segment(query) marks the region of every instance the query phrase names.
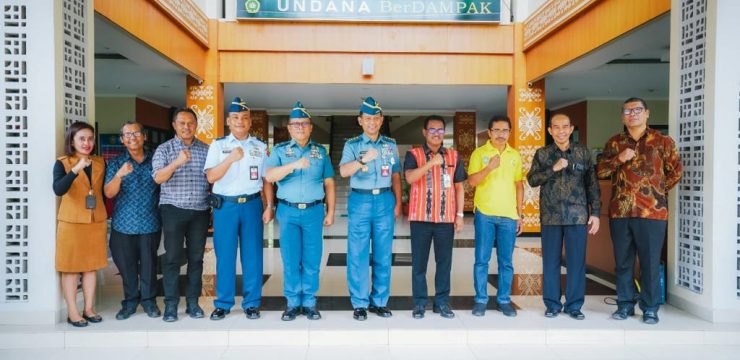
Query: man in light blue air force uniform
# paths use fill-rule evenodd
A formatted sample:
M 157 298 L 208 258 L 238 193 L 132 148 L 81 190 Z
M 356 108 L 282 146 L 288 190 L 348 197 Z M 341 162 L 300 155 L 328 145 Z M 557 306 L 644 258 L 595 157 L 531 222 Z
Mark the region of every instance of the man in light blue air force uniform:
M 275 145 L 271 154 L 265 163 L 267 181 L 278 183 L 277 197 L 278 203 L 276 218 L 280 227 L 280 248 L 284 271 L 284 292 L 287 302 L 287 307 L 280 318 L 284 321 L 291 321 L 303 312 L 309 320 L 319 320 L 321 316 L 316 306 L 316 295 L 319 289 L 319 274 L 322 256 L 323 226 L 331 226 L 334 221 L 335 197 L 334 173 L 330 159 L 325 148 L 310 139 L 313 125 L 310 116 L 301 103 L 297 102 L 292 110 L 287 126 L 292 140 Z M 326 198 L 326 209 L 323 205 Z
M 204 168 L 208 182 L 213 184 L 211 202 L 213 209 L 214 247 L 216 258 L 216 298 L 214 302 L 215 308 L 210 317 L 213 321 L 223 319 L 230 311 L 235 302 L 236 262 L 237 247 L 239 248 L 242 272 L 242 307 L 248 319 L 256 319 L 260 317 L 263 269 L 263 223 L 269 222 L 273 216 L 272 209 L 273 189 L 271 184 L 263 179 L 263 164 L 267 155 L 265 143 L 250 135 L 249 131 L 252 126 L 250 108 L 238 97 L 229 105 L 227 123 L 231 134 L 214 140 L 209 149 Z M 263 207 L 263 195 L 266 203 Z
M 361 321 L 366 319 L 368 310 L 382 317 L 391 317 L 392 313 L 387 306 L 390 292 L 392 245 L 395 217 L 399 216 L 401 203 L 400 162 L 395 140 L 379 134 L 383 121 L 382 107 L 373 98 L 369 97 L 362 102 L 358 121 L 363 130 L 363 134 L 346 142 L 340 163 L 340 173 L 342 177 L 350 177 L 350 192 L 348 204 L 349 219 L 348 227 L 347 276 L 351 302 L 354 309 L 353 318 Z M 372 290 L 370 290 L 367 265 L 371 263 L 372 267 Z M 372 263 L 369 258 L 369 253 L 372 245 Z

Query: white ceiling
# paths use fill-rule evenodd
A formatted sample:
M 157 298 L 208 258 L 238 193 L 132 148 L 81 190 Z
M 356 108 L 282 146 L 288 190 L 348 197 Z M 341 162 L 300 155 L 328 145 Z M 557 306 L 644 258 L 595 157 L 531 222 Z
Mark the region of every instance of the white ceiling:
M 617 39 L 548 75 L 545 79 L 547 108 L 555 108 L 584 99 L 625 99 L 632 96 L 636 96 L 648 99 L 668 99 L 669 77 L 670 15 L 664 15 L 659 18 Z M 640 59 L 661 59 L 666 62 L 656 63 L 635 63 Z M 614 60 L 631 63 L 607 64 Z

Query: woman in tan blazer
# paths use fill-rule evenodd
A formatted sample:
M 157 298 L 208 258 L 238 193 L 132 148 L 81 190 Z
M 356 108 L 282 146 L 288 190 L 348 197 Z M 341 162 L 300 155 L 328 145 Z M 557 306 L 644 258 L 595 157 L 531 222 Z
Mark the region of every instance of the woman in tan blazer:
M 59 157 L 55 164 L 53 189 L 56 195 L 62 197 L 57 218 L 58 222 L 56 245 L 56 270 L 61 273 L 61 285 L 68 312 L 67 322 L 76 327 L 83 327 L 103 320 L 94 310 L 94 302 L 96 282 L 96 271 L 107 266 L 106 240 L 107 218 L 102 191 L 104 182 L 105 164 L 102 158 L 92 155 L 95 150 L 95 134 L 92 126 L 83 122 L 76 122 L 69 126 L 65 135 L 65 156 Z M 82 313 L 79 312 L 76 301 L 77 286 L 80 274 L 82 278 L 82 287 L 84 306 Z

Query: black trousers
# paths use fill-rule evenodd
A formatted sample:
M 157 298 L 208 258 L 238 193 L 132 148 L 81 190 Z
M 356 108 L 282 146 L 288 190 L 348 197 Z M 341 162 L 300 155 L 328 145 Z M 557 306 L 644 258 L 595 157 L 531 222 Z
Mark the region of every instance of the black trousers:
M 187 257 L 187 278 L 185 294 L 187 304 L 196 303 L 202 291 L 203 258 L 210 216 L 209 210 L 194 210 L 184 209 L 165 204 L 160 206 L 160 210 L 164 239 L 165 254 L 163 255 L 162 262 L 164 301 L 166 306 L 177 306 L 180 296 L 178 287 L 179 283 L 180 261 L 184 251 Z M 187 249 L 182 249 L 184 244 Z
M 448 304 L 450 291 L 450 279 L 454 233 L 454 223 L 438 223 L 410 221 L 412 256 L 412 292 L 415 305 L 425 306 L 428 298 L 426 276 L 430 250 L 432 242 L 434 243 L 435 260 L 436 264 L 435 281 L 435 293 L 434 304 L 439 305 Z
M 161 233 L 159 232 L 144 234 L 125 234 L 112 229 L 109 244 L 113 260 L 122 278 L 124 297 L 121 303 L 122 307 L 128 309 L 135 309 L 140 303 L 145 307 L 155 304 L 156 290 L 156 253 L 160 243 Z
M 584 302 L 585 294 L 585 266 L 587 231 L 587 225 L 583 224 L 576 225 L 541 225 L 541 232 L 543 267 L 543 301 L 548 309 L 561 310 L 563 306 L 561 302 L 561 270 L 562 250 L 565 245 L 565 253 L 567 270 L 565 296 L 565 311 L 580 310 Z
M 667 227 L 667 221 L 641 218 L 618 218 L 610 220 L 610 230 L 613 246 L 616 265 L 618 305 L 622 307 L 633 307 L 637 299 L 635 286 L 633 282 L 633 272 L 636 254 L 639 258 L 640 268 L 640 280 L 641 290 L 639 298 L 639 306 L 644 311 L 657 311 L 661 297 L 659 265 Z

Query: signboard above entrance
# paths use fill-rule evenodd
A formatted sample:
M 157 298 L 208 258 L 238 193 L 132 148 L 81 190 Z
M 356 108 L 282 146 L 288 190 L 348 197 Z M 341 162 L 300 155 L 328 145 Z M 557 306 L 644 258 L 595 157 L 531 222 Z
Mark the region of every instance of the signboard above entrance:
M 477 22 L 496 23 L 500 21 L 501 0 L 476 1 L 470 0 L 311 0 L 236 0 L 237 12 L 237 18 L 242 19 L 269 20 L 310 20 L 333 21 L 392 21 L 415 22 Z

